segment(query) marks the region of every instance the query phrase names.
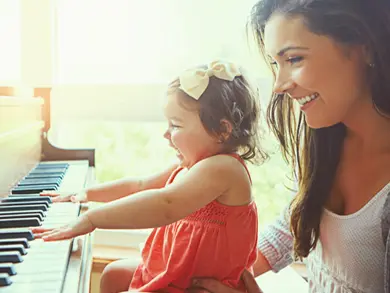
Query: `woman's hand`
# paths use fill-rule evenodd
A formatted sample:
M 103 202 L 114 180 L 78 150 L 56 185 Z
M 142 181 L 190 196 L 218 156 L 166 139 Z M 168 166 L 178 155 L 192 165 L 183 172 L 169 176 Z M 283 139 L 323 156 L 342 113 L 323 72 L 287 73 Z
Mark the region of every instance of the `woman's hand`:
M 87 197 L 85 192 L 78 192 L 80 193 L 70 192 L 61 193 L 54 191 L 43 191 L 39 194 L 42 196 L 48 196 L 52 197 L 52 201 L 55 202 L 72 202 L 76 203 L 81 202 L 79 203 L 88 202 Z
M 235 289 L 229 287 L 214 279 L 208 278 L 198 278 L 193 280 L 193 287 L 188 292 L 199 293 L 207 292 L 218 293 L 243 293 Z M 245 270 L 242 275 L 242 279 L 244 283 L 248 293 L 264 293 L 259 287 L 256 282 L 253 275 L 249 272 Z
M 65 226 L 58 228 L 49 229 L 45 228 L 31 228 L 35 238 L 41 238 L 45 241 L 56 241 L 70 239 L 93 232 L 96 228 L 89 219 L 87 214 L 83 214 L 75 221 Z

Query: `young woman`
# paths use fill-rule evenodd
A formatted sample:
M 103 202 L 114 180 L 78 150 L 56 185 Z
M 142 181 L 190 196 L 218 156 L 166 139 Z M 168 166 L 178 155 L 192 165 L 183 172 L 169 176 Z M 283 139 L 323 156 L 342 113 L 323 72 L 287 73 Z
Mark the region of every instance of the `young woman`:
M 297 173 L 299 191 L 289 207 L 280 219 L 259 235 L 259 257 L 254 269 L 257 275 L 271 269 L 277 271 L 293 262 L 293 257 L 306 258 L 310 293 L 332 293 L 353 292 L 372 293 L 389 292 L 390 280 L 390 242 L 386 241 L 389 228 L 386 219 L 390 219 L 390 205 L 387 201 L 390 183 L 390 2 L 383 0 L 261 0 L 253 7 L 251 23 L 262 50 L 272 66 L 275 74 L 274 93 L 268 112 L 269 122 L 280 141 L 282 150 Z M 195 284 L 212 292 L 236 292 L 211 279 L 198 279 Z M 249 293 L 257 286 L 248 286 Z M 247 280 L 249 274 L 243 274 Z

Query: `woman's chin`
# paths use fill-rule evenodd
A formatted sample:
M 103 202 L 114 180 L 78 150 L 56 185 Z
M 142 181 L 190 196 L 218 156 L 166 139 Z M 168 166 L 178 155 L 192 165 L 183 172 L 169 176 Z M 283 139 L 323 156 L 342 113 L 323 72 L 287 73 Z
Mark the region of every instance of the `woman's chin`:
M 310 117 L 306 116 L 305 119 L 307 126 L 312 129 L 318 129 L 330 127 L 340 123 L 340 121 L 333 121 L 322 119 L 318 119 L 318 117 L 310 119 Z

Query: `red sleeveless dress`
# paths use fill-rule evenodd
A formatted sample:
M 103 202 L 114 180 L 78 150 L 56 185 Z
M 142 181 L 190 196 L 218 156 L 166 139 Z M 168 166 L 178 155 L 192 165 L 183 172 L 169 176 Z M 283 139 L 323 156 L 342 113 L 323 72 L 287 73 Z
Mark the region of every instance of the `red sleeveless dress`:
M 252 267 L 257 257 L 257 243 L 258 223 L 256 206 L 254 202 L 244 206 L 226 206 L 215 200 L 183 219 L 169 225 L 154 229 L 145 244 L 142 254 L 142 262 L 135 271 L 129 290 L 136 290 L 140 292 L 185 292 L 185 289 L 191 286 L 191 280 L 195 277 L 209 277 L 214 278 L 229 286 L 245 291 L 245 287 L 240 278 L 244 268 L 252 272 Z M 179 167 L 172 174 L 166 184 L 172 183 L 175 177 L 183 168 Z M 238 159 L 246 168 L 245 164 L 238 155 L 231 155 Z

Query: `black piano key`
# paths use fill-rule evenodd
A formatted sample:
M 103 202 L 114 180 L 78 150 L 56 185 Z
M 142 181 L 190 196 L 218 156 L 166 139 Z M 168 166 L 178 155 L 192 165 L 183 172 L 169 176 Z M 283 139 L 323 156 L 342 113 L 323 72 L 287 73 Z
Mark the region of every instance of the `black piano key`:
M 15 188 L 33 188 L 37 186 L 48 185 L 52 185 L 58 187 L 60 186 L 60 182 L 45 182 L 45 181 L 33 183 L 26 181 L 28 182 L 23 182 L 25 181 L 18 183 Z
M 39 162 L 36 166 L 36 168 L 56 166 L 65 167 L 69 167 L 69 163 L 67 162 L 49 162 L 51 163 L 43 162 Z
M 19 263 L 23 262 L 23 258 L 19 251 L 8 251 L 6 252 L 0 252 L 0 263 Z
M 30 173 L 27 178 L 26 176 L 24 179 L 35 179 L 39 178 L 40 179 L 55 178 L 60 181 L 62 181 L 64 176 L 64 173 L 59 173 L 45 174 L 40 173 L 42 172 L 37 172 L 35 173 Z
M 0 215 L 6 215 L 23 214 L 39 214 L 41 217 L 42 218 L 46 217 L 46 214 L 41 210 L 26 210 L 24 211 L 0 211 Z
M 57 164 L 59 165 L 53 164 L 37 164 L 39 165 L 35 165 L 37 166 L 31 170 L 44 169 L 65 169 L 69 168 L 69 165 L 65 165 Z
M 31 218 L 35 218 L 40 221 L 43 221 L 43 217 L 41 214 L 37 213 L 14 213 L 16 214 L 11 214 L 1 215 L 0 213 L 0 219 L 4 219 L 2 220 L 9 219 L 14 219 Z
M 47 211 L 47 209 L 46 205 L 40 204 L 22 205 L 2 205 L 0 202 L 0 212 L 5 211 L 19 211 L 36 210 Z
M 34 170 L 39 169 L 45 169 L 62 168 L 66 169 L 70 166 L 69 165 L 68 163 L 60 163 L 58 164 L 40 164 L 35 167 Z
M 55 178 L 25 178 L 18 183 L 19 184 L 47 184 L 54 183 L 58 183 L 62 180 Z
M 70 166 L 67 165 L 61 166 L 62 165 L 49 164 L 51 165 L 45 164 L 39 164 L 34 168 L 31 170 L 42 169 L 66 169 Z
M 11 193 L 14 194 L 18 194 L 35 193 L 39 193 L 45 190 L 52 191 L 57 190 L 57 186 L 53 185 L 38 185 L 36 186 L 17 187 L 16 187 L 11 190 Z
M 41 221 L 37 218 L 16 218 L 14 219 L 0 219 L 0 228 L 15 228 L 32 227 L 36 227 L 41 226 Z
M 9 194 L 7 198 L 22 197 L 40 197 L 40 193 L 33 193 L 17 194 L 11 194 L 13 193 Z
M 7 239 L 24 238 L 30 241 L 34 239 L 34 236 L 30 229 L 21 229 L 19 230 L 8 230 L 10 231 L 4 230 L 0 230 L 0 239 Z
M 11 285 L 12 283 L 11 279 L 8 274 L 4 273 L 0 273 L 0 287 L 7 286 Z
M 16 272 L 15 267 L 13 263 L 0 263 L 0 273 L 4 273 L 9 275 L 12 276 L 16 274 Z
M 30 174 L 23 178 L 26 179 L 40 179 L 51 178 L 62 179 L 63 177 L 63 175 L 54 175 L 38 174 Z
M 61 170 L 65 169 L 64 170 L 68 169 L 69 166 L 64 165 L 64 166 L 59 165 L 55 166 L 57 165 L 53 165 L 47 166 L 49 165 L 40 164 L 42 165 L 38 165 L 33 169 L 31 170 L 33 171 L 38 169 L 40 170 L 44 169 L 45 170 Z
M 12 238 L 8 239 L 0 239 L 0 245 L 9 245 L 18 244 L 22 245 L 26 248 L 29 248 L 30 246 L 27 240 L 28 239 L 22 238 L 15 238 L 11 239 Z
M 40 196 L 38 193 L 37 195 L 33 195 L 29 196 L 28 195 L 24 196 L 15 196 L 3 198 L 0 202 L 14 202 L 27 201 L 31 202 L 34 201 L 41 202 L 45 202 L 52 203 L 52 201 L 51 197 L 47 196 Z
M 17 251 L 22 255 L 26 255 L 27 253 L 27 252 L 23 245 L 18 244 L 15 244 L 11 245 L 0 245 L 0 252 Z
M 38 170 L 33 170 L 28 174 L 31 175 L 38 175 L 36 174 L 43 175 L 54 175 L 63 176 L 66 170 L 67 169 L 36 169 Z
M 26 201 L 10 202 L 6 202 L 2 201 L 0 202 L 0 206 L 15 206 L 32 205 L 43 205 L 49 208 L 49 203 L 45 201 L 32 201 L 24 200 Z

